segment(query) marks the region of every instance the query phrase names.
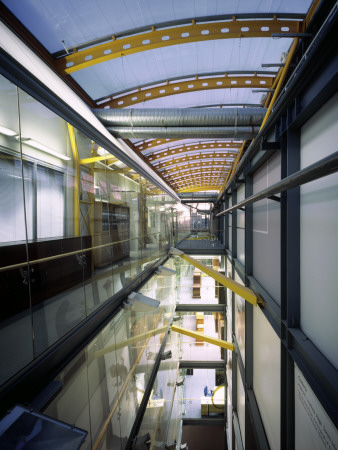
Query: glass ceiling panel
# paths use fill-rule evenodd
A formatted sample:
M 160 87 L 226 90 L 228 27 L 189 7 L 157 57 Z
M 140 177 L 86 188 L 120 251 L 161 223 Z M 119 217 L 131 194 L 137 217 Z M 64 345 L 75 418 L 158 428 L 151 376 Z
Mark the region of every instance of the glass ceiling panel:
M 122 0 L 102 0 L 98 1 L 88 0 L 24 0 L 24 6 L 21 0 L 3 0 L 3 2 L 13 13 L 37 38 L 46 47 L 49 52 L 53 53 L 63 49 L 62 40 L 69 47 L 107 35 L 118 33 L 122 31 L 153 24 L 186 18 L 225 14 L 256 13 L 289 13 L 306 13 L 312 0 L 238 0 L 234 2 L 226 2 L 222 0 Z
M 75 72 L 71 75 L 79 85 L 95 100 L 112 94 L 148 84 L 173 78 L 180 79 L 185 76 L 209 73 L 233 71 L 255 71 L 262 70 L 261 63 L 280 63 L 281 54 L 288 51 L 293 39 L 285 38 L 281 39 L 261 38 L 246 38 L 242 39 L 227 39 L 183 44 L 146 51 L 111 60 Z M 265 71 L 277 70 L 269 68 Z

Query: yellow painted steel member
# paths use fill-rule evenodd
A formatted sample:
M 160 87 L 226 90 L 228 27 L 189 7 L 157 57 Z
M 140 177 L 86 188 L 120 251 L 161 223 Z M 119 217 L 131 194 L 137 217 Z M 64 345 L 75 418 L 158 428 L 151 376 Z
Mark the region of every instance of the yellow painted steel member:
M 247 301 L 255 306 L 262 302 L 257 295 L 249 288 L 214 270 L 201 263 L 192 257 L 185 254 L 176 248 L 172 249 L 172 254 L 180 257 L 209 276 L 218 281 L 219 283 L 233 291 L 235 293 L 239 295 Z
M 258 16 L 256 20 L 236 20 L 235 15 L 232 21 L 222 22 L 198 23 L 194 20 L 188 25 L 169 28 L 159 29 L 152 27 L 152 31 L 119 38 L 114 37 L 108 42 L 104 43 L 81 50 L 74 49 L 74 53 L 71 53 L 57 60 L 56 65 L 58 72 L 72 73 L 78 70 L 106 61 L 116 58 L 152 49 L 186 43 L 219 39 L 225 39 L 261 37 L 271 37 L 273 33 L 277 33 L 282 31 L 284 27 L 287 27 L 289 33 L 301 32 L 303 28 L 303 21 L 291 20 L 275 17 L 270 20 L 259 20 Z
M 224 76 L 204 78 L 186 81 L 167 81 L 167 84 L 163 84 L 159 86 L 149 87 L 140 89 L 136 92 L 120 94 L 114 98 L 113 95 L 100 99 L 100 103 L 99 107 L 122 108 L 150 100 L 177 94 L 212 89 L 247 88 L 266 88 L 271 89 L 274 81 L 274 76 L 254 75 L 236 76 L 232 75 L 228 76 L 225 72 Z
M 68 123 L 67 123 L 70 142 L 73 155 L 74 169 L 74 194 L 73 198 L 74 204 L 74 236 L 80 236 L 80 186 L 81 188 L 80 181 L 80 168 L 78 151 L 76 141 L 74 127 Z
M 170 328 L 170 329 L 175 332 L 198 339 L 202 341 L 210 343 L 219 347 L 227 349 L 233 351 L 235 350 L 235 346 L 231 343 L 220 339 L 205 335 L 198 332 L 174 325 L 173 324 Z

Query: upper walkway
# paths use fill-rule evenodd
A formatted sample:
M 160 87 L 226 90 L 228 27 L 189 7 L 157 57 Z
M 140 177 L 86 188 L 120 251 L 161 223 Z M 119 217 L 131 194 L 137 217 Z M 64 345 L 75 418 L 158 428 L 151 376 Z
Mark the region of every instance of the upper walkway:
M 203 232 L 196 232 L 195 234 L 191 234 L 187 239 L 183 239 L 179 244 L 177 244 L 176 248 L 186 253 L 190 254 L 219 255 L 224 253 L 225 247 L 216 237 L 216 236 L 209 233 Z

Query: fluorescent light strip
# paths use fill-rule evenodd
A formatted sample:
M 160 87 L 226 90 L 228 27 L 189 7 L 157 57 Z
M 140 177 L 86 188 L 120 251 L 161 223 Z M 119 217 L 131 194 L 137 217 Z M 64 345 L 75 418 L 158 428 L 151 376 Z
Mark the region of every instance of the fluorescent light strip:
M 16 136 L 18 133 L 17 132 L 5 127 L 0 125 L 0 133 L 8 136 Z
M 58 158 L 66 161 L 71 160 L 71 158 L 67 156 L 57 152 L 42 144 L 30 138 L 21 138 L 21 141 L 25 144 L 32 147 L 42 151 Z

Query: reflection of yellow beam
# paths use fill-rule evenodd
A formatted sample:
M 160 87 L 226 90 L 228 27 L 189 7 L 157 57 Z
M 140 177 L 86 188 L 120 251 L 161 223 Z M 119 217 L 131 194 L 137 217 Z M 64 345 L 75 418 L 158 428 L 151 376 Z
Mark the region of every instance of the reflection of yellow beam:
M 110 155 L 102 155 L 104 156 L 99 156 L 82 159 L 79 160 L 79 161 L 81 165 L 88 164 L 105 160 L 110 162 L 111 163 L 115 161 L 118 161 L 118 159 L 113 157 Z
M 68 123 L 67 123 L 70 142 L 73 155 L 74 169 L 74 192 L 73 199 L 74 203 L 73 207 L 74 211 L 74 236 L 80 236 L 80 176 L 80 168 L 78 150 L 76 142 L 74 127 Z
M 161 327 L 133 337 L 116 344 L 114 344 L 94 353 L 93 358 L 101 357 L 105 354 L 115 351 L 122 348 L 130 346 L 135 343 L 141 340 L 147 339 L 148 337 L 153 336 L 165 331 L 167 328 L 167 326 L 162 326 L 164 327 Z
M 235 346 L 231 343 L 220 339 L 209 336 L 207 336 L 198 332 L 194 331 L 174 325 L 171 325 L 171 330 L 181 334 L 195 338 L 201 341 L 207 342 L 222 348 L 224 348 L 232 351 L 235 350 Z
M 139 353 L 135 362 L 133 366 L 129 372 L 125 381 L 121 388 L 118 392 L 117 398 L 110 411 L 105 421 L 95 442 L 93 446 L 93 450 L 97 450 L 101 448 L 103 444 L 102 441 L 104 439 L 107 428 L 111 424 L 111 420 L 120 403 L 125 391 L 128 386 L 129 382 L 134 374 L 136 368 L 139 363 L 151 336 L 150 334 L 143 347 Z M 164 308 L 161 309 L 155 319 L 156 325 L 159 322 Z
M 233 280 L 201 263 L 195 259 L 187 255 L 182 252 L 179 256 L 183 259 L 189 263 L 217 281 L 224 286 L 228 288 L 243 298 L 247 301 L 255 306 L 259 303 L 259 299 L 257 295 L 250 289 Z
M 191 24 L 182 26 L 175 26 L 170 28 L 156 29 L 155 27 L 150 31 L 116 39 L 114 35 L 109 42 L 104 43 L 71 53 L 61 58 L 56 61 L 56 67 L 59 72 L 71 73 L 84 68 L 106 61 L 116 58 L 152 49 L 193 42 L 213 40 L 218 39 L 264 37 L 271 37 L 272 33 L 281 32 L 283 27 L 287 27 L 289 33 L 293 33 L 302 31 L 302 21 L 285 19 L 276 17 L 269 20 L 263 19 L 261 21 L 258 15 L 256 20 L 236 20 L 235 15 L 232 21 L 223 22 L 197 23 L 193 20 Z

